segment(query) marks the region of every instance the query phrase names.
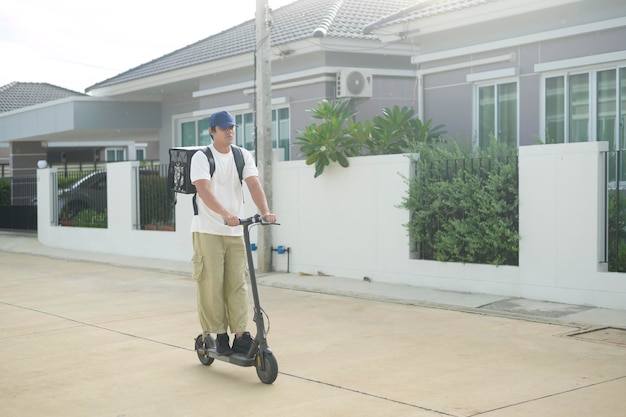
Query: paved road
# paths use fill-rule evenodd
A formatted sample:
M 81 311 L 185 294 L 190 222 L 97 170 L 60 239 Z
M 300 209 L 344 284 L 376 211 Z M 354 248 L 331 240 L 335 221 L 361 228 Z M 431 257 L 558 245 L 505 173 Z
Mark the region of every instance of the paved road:
M 279 377 L 272 386 L 260 383 L 253 368 L 243 368 L 216 361 L 209 368 L 200 364 L 193 349 L 193 339 L 199 332 L 196 315 L 194 283 L 183 273 L 0 251 L 0 413 L 3 417 L 42 416 L 173 416 L 225 415 L 234 416 L 392 416 L 587 417 L 624 417 L 626 389 L 626 342 L 620 329 L 605 329 L 573 337 L 580 326 L 479 313 L 465 309 L 436 308 L 405 302 L 391 302 L 385 298 L 345 296 L 261 285 L 261 301 L 270 318 L 269 342 L 279 362 Z

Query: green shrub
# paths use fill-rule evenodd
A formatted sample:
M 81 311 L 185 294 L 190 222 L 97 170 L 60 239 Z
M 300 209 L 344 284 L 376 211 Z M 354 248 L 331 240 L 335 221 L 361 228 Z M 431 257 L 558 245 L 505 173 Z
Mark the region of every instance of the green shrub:
M 619 193 L 615 190 L 610 190 L 608 196 L 608 270 L 614 272 L 626 272 L 626 198 L 623 193 Z
M 318 177 L 332 161 L 343 167 L 349 167 L 348 157 L 363 155 L 372 155 L 395 154 L 407 152 L 414 152 L 418 143 L 432 142 L 440 138 L 445 132 L 442 125 L 432 127 L 432 119 L 423 124 L 416 116 L 412 108 L 404 107 L 383 108 L 381 115 L 374 116 L 373 121 L 356 122 L 352 119 L 358 112 L 352 108 L 350 99 L 332 101 L 323 101 L 310 111 L 314 119 L 322 121 L 319 125 L 314 123 L 305 127 L 305 131 L 298 131 L 297 142 L 300 146 L 301 155 L 305 156 L 307 165 L 315 165 L 315 172 L 314 177 Z
M 139 193 L 140 195 L 140 221 L 142 225 L 148 224 L 169 225 L 174 223 L 174 208 L 172 204 L 172 197 L 167 185 L 167 178 L 158 175 L 158 170 L 155 175 L 140 175 Z
M 99 212 L 93 209 L 86 209 L 81 211 L 75 216 L 74 221 L 74 226 L 77 227 L 105 228 L 107 228 L 108 224 L 107 211 Z
M 415 152 L 420 143 L 430 143 L 440 139 L 445 132 L 442 125 L 432 127 L 432 119 L 422 123 L 420 119 L 415 116 L 414 110 L 408 107 L 399 108 L 397 105 L 392 108 L 384 108 L 381 113 L 373 118 L 366 143 L 366 147 L 371 155 L 375 155 L 409 153 Z
M 417 161 L 417 175 L 410 180 L 407 195 L 401 206 L 411 211 L 411 219 L 407 226 L 411 242 L 418 244 L 422 258 L 443 261 L 502 265 L 517 265 L 519 245 L 518 216 L 518 183 L 516 150 L 494 142 L 485 150 L 464 149 L 456 142 L 433 145 L 423 144 L 419 148 L 419 157 Z
M 306 157 L 306 165 L 315 165 L 315 172 L 314 177 L 318 177 L 332 161 L 338 163 L 343 167 L 348 167 L 349 163 L 347 157 L 359 155 L 362 146 L 361 137 L 357 132 L 362 132 L 364 127 L 359 123 L 355 123 L 351 118 L 357 113 L 350 108 L 350 100 L 324 101 L 319 103 L 316 108 L 309 110 L 314 119 L 322 121 L 319 125 L 314 123 L 305 127 L 305 131 L 298 131 L 299 135 L 296 140 L 300 147 L 301 154 Z

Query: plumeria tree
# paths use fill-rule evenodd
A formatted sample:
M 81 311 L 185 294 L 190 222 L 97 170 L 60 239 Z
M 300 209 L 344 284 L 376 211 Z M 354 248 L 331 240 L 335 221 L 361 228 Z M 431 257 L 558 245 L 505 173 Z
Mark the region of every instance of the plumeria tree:
M 303 132 L 298 132 L 297 142 L 300 146 L 301 154 L 306 157 L 307 165 L 315 165 L 315 177 L 318 177 L 331 162 L 335 162 L 344 167 L 349 167 L 348 157 L 363 155 L 397 154 L 407 152 L 414 152 L 418 143 L 430 143 L 440 138 L 445 132 L 442 125 L 432 127 L 432 120 L 422 123 L 415 115 L 413 109 L 406 107 L 401 108 L 397 106 L 383 109 L 381 114 L 374 117 L 372 121 L 356 122 L 353 117 L 358 113 L 352 108 L 350 98 L 334 101 L 321 101 L 316 108 L 309 110 L 313 118 L 322 122 L 308 125 Z

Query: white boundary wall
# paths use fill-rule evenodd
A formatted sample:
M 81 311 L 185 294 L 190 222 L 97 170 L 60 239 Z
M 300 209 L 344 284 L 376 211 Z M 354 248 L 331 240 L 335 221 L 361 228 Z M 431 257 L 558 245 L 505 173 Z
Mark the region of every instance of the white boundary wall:
M 313 178 L 314 168 L 301 161 L 274 162 L 273 210 L 278 216 L 281 226 L 273 228 L 273 246 L 282 245 L 290 249 L 290 272 L 316 274 L 321 273 L 360 280 L 367 276 L 374 281 L 466 292 L 484 293 L 610 308 L 626 309 L 626 274 L 604 272 L 607 264 L 602 263 L 604 247 L 603 181 L 605 141 L 574 144 L 525 146 L 520 148 L 519 164 L 520 196 L 520 267 L 449 263 L 411 259 L 406 224 L 409 219 L 408 211 L 398 208 L 406 193 L 412 163 L 407 155 L 394 155 L 351 158 L 349 169 L 331 165 L 319 178 Z M 41 244 L 62 248 L 181 261 L 190 260 L 192 250 L 189 229 L 192 211 L 190 196 L 179 195 L 176 210 L 177 232 L 133 230 L 135 208 L 132 169 L 138 162 L 108 164 L 109 229 L 94 229 L 50 226 L 50 182 L 52 169 L 38 170 L 38 234 Z M 287 270 L 287 256 L 273 252 L 273 268 L 280 271 Z M 252 199 L 246 194 L 248 215 L 254 213 Z

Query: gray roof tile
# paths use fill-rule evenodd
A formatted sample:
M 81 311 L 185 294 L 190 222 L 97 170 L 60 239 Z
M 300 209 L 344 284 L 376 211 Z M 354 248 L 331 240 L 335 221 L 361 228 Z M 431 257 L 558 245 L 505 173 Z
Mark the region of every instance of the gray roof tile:
M 414 5 L 417 0 L 299 0 L 273 11 L 272 17 L 271 44 L 275 46 L 290 42 L 311 38 L 321 29 L 326 37 L 376 40 L 375 36 L 362 32 L 365 26 L 385 16 L 396 13 Z M 130 81 L 250 52 L 254 50 L 256 42 L 255 27 L 255 20 L 253 19 L 134 68 L 89 87 L 86 91 Z
M 368 33 L 375 28 L 380 28 L 391 25 L 425 18 L 452 12 L 493 2 L 499 0 L 440 0 L 436 1 L 428 0 L 418 0 L 414 6 L 408 8 L 398 13 L 386 16 L 372 23 L 365 28 L 365 32 Z
M 72 96 L 85 96 L 85 94 L 46 83 L 35 83 L 13 82 L 0 87 L 0 113 L 7 112 L 14 110 Z

